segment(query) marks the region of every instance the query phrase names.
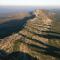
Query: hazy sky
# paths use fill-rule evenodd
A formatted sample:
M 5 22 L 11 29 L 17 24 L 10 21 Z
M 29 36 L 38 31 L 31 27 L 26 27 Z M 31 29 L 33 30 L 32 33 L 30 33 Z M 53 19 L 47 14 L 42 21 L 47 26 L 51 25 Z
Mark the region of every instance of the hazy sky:
M 22 6 L 20 5 L 24 6 L 28 5 L 29 6 L 60 6 L 60 0 L 0 0 L 0 6 L 3 5 L 15 5 Z

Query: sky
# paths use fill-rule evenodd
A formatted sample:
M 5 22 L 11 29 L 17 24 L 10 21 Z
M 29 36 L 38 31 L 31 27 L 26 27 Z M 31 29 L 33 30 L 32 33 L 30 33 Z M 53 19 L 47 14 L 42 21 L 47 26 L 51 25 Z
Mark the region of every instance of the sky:
M 11 6 L 60 6 L 60 0 L 0 0 L 0 6 L 6 6 L 4 5 Z

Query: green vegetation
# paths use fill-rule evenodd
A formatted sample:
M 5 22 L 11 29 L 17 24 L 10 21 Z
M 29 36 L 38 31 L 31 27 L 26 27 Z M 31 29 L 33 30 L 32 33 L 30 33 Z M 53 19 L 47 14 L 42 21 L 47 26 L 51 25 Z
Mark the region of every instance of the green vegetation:
M 19 47 L 21 43 L 21 41 L 20 40 L 16 40 L 14 43 L 13 47 L 13 51 L 19 51 Z

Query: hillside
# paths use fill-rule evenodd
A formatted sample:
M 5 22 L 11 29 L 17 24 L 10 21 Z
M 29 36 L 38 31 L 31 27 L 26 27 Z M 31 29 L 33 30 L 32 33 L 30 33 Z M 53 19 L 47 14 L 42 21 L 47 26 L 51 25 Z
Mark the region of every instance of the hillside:
M 1 40 L 0 38 L 0 47 L 1 53 L 0 51 L 1 55 L 0 53 L 1 58 L 0 59 L 3 60 L 21 60 L 19 59 L 24 60 L 60 60 L 60 28 L 59 30 L 60 21 L 58 22 L 55 21 L 55 18 L 56 16 L 54 12 L 52 13 L 47 10 L 36 10 L 32 12 L 31 11 L 30 15 L 26 15 L 22 14 L 25 16 L 21 19 L 19 18 L 20 20 L 17 21 L 13 20 L 9 22 L 7 23 L 3 23 L 6 25 L 8 25 L 10 22 L 11 27 L 13 24 L 13 23 L 17 23 L 17 24 L 15 28 L 16 30 L 15 31 L 13 30 L 14 31 L 9 33 L 13 33 L 5 36 L 2 36 Z M 18 18 L 18 14 L 16 18 L 14 15 L 15 19 L 19 19 Z M 18 28 L 16 28 L 17 27 L 18 25 Z

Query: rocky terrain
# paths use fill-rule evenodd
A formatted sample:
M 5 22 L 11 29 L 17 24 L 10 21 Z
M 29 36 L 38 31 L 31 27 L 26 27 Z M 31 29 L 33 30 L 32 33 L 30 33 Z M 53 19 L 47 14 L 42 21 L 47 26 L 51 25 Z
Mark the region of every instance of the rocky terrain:
M 0 59 L 2 60 L 6 59 L 4 60 L 21 60 L 19 59 L 24 60 L 60 60 L 60 31 L 57 30 L 59 30 L 59 26 L 57 25 L 60 25 L 60 22 L 57 22 L 54 20 L 56 15 L 55 14 L 54 12 L 52 13 L 46 10 L 36 10 L 32 12 L 31 11 L 30 15 L 26 16 L 28 15 L 24 15 L 24 18 L 17 22 L 20 22 L 16 24 L 18 24 L 17 26 L 19 27 L 16 29 L 19 29 L 19 31 L 15 32 L 12 34 L 5 37 L 0 39 L 0 48 L 1 52 L 0 53 L 1 57 Z M 18 18 L 17 16 L 16 20 Z M 20 24 L 22 25 L 19 25 Z M 18 57 L 15 57 L 16 56 Z

